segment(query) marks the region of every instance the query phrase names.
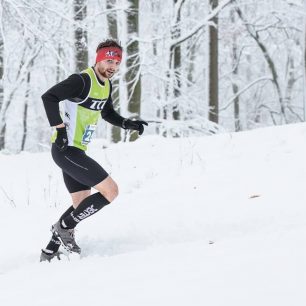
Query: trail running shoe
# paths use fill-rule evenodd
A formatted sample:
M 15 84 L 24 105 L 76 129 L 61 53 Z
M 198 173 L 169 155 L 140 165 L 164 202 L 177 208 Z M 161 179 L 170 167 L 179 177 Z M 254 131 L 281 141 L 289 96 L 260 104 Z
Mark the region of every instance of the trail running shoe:
M 74 235 L 74 229 L 65 229 L 61 227 L 60 222 L 59 220 L 58 222 L 53 225 L 51 229 L 51 230 L 58 238 L 61 242 L 63 246 L 66 250 L 70 252 L 74 252 L 79 254 L 81 253 L 81 249 L 76 243 Z
M 58 260 L 61 260 L 60 256 L 62 253 L 58 251 L 53 253 L 49 253 L 48 250 L 44 250 L 42 249 L 41 251 L 40 262 L 46 261 L 50 262 L 55 256 Z

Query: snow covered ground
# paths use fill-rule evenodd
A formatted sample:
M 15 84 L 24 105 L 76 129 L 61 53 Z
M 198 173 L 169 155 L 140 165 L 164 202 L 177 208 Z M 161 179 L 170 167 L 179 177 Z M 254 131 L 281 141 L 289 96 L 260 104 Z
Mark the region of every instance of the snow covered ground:
M 0 206 L 1 210 L 0 229 L 1 246 L 0 257 L 0 306 L 88 305 L 93 306 L 173 306 L 189 305 L 196 306 L 273 306 L 306 306 L 306 123 L 288 126 L 269 128 L 234 134 L 224 134 L 205 138 L 167 139 L 148 135 L 133 143 L 112 145 L 102 148 L 106 144 L 99 140 L 92 144 L 89 154 L 101 163 L 118 183 L 120 188 L 120 195 L 116 201 L 78 226 L 77 240 L 83 251 L 82 257 L 46 263 L 39 263 L 40 249 L 45 247 L 50 237 L 49 227 L 71 203 L 69 196 L 63 185 L 60 171 L 54 164 L 49 153 L 38 154 L 0 155 Z

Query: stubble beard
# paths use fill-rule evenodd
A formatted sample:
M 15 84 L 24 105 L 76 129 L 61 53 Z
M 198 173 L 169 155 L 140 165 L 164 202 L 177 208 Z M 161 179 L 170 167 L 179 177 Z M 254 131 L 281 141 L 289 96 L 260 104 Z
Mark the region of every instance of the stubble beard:
M 111 78 L 114 74 L 116 72 L 112 72 L 106 69 L 102 69 L 104 70 L 99 70 L 100 74 L 105 78 L 107 79 Z

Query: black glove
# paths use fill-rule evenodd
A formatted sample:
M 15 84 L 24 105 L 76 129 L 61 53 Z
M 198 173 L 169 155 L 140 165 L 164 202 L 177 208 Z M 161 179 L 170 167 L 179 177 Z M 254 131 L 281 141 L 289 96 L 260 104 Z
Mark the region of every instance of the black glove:
M 68 139 L 66 129 L 66 127 L 61 127 L 63 128 L 57 128 L 57 136 L 55 142 L 55 144 L 59 150 L 60 151 L 62 152 L 66 150 L 68 146 Z
M 139 133 L 140 136 L 144 131 L 144 125 L 148 126 L 148 123 L 144 121 L 140 120 L 138 120 L 124 119 L 122 123 L 122 126 L 124 129 L 137 130 Z

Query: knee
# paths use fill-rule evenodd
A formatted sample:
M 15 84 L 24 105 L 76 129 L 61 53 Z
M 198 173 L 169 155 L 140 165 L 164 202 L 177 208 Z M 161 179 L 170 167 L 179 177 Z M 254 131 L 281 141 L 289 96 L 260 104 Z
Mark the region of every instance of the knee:
M 117 183 L 116 185 L 115 181 L 112 187 L 111 193 L 112 199 L 112 201 L 117 197 L 119 193 L 119 189 Z
M 119 189 L 117 184 L 114 181 L 109 187 L 109 188 L 100 193 L 110 202 L 111 202 L 117 197 L 119 193 Z
M 110 177 L 107 177 L 107 178 L 97 185 L 93 187 L 101 194 L 110 202 L 111 202 L 117 197 L 119 193 L 118 186 L 114 180 Z

